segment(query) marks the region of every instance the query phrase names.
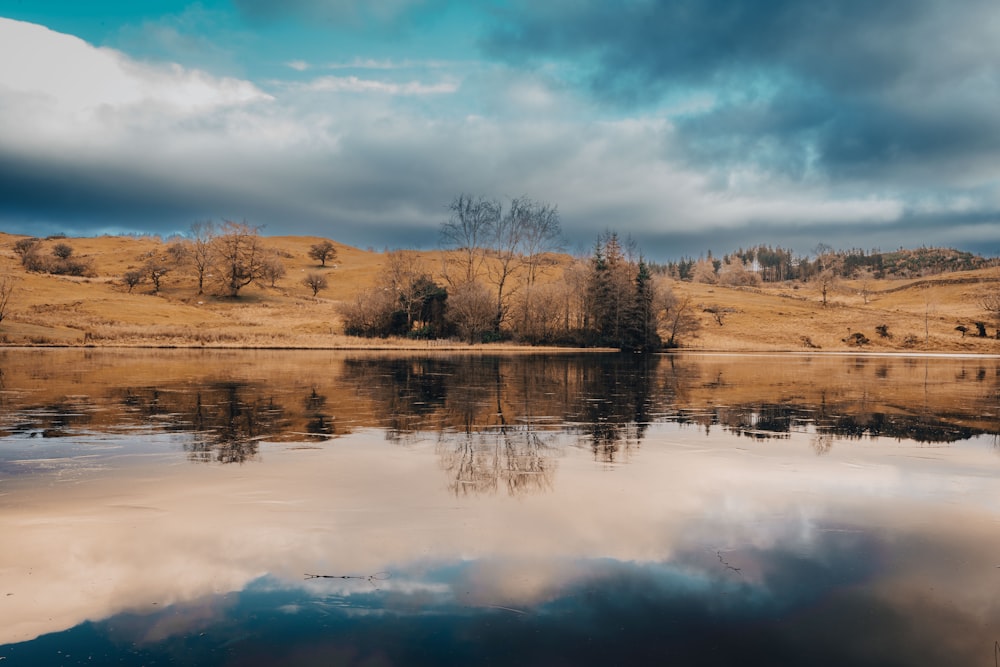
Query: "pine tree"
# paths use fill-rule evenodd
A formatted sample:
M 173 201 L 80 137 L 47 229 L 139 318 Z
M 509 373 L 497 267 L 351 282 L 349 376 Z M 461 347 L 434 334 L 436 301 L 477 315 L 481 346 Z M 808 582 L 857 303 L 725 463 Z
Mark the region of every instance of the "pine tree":
M 654 306 L 654 292 L 651 273 L 647 264 L 640 258 L 634 283 L 634 291 L 628 307 L 623 329 L 621 348 L 625 351 L 647 352 L 661 348 L 662 342 L 657 332 L 656 317 Z

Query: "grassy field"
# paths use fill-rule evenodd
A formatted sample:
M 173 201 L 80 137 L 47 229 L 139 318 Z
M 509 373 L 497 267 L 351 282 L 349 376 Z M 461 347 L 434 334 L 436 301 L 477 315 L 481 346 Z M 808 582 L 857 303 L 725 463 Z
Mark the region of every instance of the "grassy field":
M 216 296 L 211 289 L 199 296 L 193 273 L 178 268 L 167 274 L 157 295 L 147 282 L 128 292 L 120 277 L 153 255 L 165 255 L 166 245 L 157 237 L 112 236 L 44 241 L 46 250 L 59 241 L 70 244 L 76 257 L 92 262 L 96 275 L 86 278 L 29 273 L 22 268 L 12 247 L 20 237 L 0 233 L 0 273 L 17 281 L 5 318 L 0 324 L 0 344 L 11 346 L 32 345 L 259 347 L 344 348 L 468 348 L 458 342 L 362 339 L 343 335 L 337 307 L 363 287 L 374 285 L 385 263 L 385 254 L 337 244 L 338 260 L 324 268 L 308 256 L 309 247 L 323 239 L 312 237 L 265 237 L 265 245 L 278 250 L 288 273 L 274 287 L 254 285 L 244 288 L 237 299 Z M 955 329 L 961 324 L 975 333 L 974 321 L 986 321 L 991 337 L 999 324 L 989 321 L 979 302 L 984 291 L 1000 289 L 1000 273 L 996 268 L 915 279 L 874 281 L 865 300 L 860 284 L 846 280 L 834 285 L 825 307 L 814 284 L 742 288 L 668 281 L 679 298 L 689 297 L 701 329 L 682 338 L 682 349 L 722 351 L 895 351 L 1000 354 L 1000 340 L 964 335 Z M 314 298 L 301 279 L 314 270 L 326 272 L 330 287 Z M 439 278 L 442 260 L 439 252 L 413 252 L 426 272 Z M 870 341 L 860 348 L 848 339 L 853 333 L 861 333 Z M 561 279 L 558 265 L 545 276 L 549 280 Z M 885 324 L 891 337 L 880 337 L 875 330 Z M 710 310 L 721 312 L 721 322 Z M 515 347 L 491 345 L 482 348 Z

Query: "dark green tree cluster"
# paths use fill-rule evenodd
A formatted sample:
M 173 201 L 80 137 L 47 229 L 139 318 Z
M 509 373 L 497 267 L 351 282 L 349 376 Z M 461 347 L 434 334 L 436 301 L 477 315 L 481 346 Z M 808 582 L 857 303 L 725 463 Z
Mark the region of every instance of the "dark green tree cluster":
M 657 299 L 651 271 L 642 258 L 635 259 L 622 245 L 616 232 L 608 232 L 601 237 L 595 246 L 590 262 L 590 273 L 587 286 L 587 316 L 584 337 L 595 344 L 614 347 L 628 351 L 647 351 L 659 349 L 662 345 L 658 330 L 662 308 Z

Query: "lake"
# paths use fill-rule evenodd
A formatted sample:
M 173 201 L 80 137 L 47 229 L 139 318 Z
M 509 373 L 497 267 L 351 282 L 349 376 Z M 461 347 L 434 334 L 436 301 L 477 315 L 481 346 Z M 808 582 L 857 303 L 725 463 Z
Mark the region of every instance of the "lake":
M 427 354 L 281 351 L 4 350 L 0 352 L 0 655 L 1 665 L 455 665 L 488 664 L 547 665 L 996 665 L 1000 642 L 1000 358 L 854 355 Z

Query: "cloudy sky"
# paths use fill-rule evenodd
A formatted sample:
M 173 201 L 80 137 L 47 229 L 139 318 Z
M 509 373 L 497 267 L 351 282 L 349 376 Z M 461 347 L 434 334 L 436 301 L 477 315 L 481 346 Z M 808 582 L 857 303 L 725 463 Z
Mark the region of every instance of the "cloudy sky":
M 113 2 L 106 0 L 0 0 L 0 231 L 24 233 L 184 232 L 195 220 L 228 218 L 265 226 L 264 234 L 316 234 L 363 247 L 434 247 L 450 201 L 461 192 L 505 199 L 521 195 L 558 205 L 570 250 L 584 249 L 609 227 L 634 238 L 644 253 L 657 261 L 767 242 L 807 252 L 821 242 L 838 247 L 882 248 L 947 245 L 994 255 L 1000 252 L 1000 4 L 993 0 L 834 0 L 823 2 L 736 0 L 483 0 L 232 0 Z

